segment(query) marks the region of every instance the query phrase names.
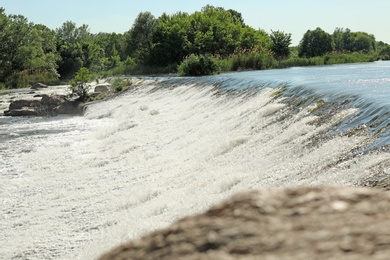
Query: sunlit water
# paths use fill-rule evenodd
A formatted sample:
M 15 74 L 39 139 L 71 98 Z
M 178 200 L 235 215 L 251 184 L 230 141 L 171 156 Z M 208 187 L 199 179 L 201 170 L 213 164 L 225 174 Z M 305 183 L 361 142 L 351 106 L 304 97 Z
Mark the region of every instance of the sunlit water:
M 168 225 L 179 218 L 206 210 L 210 206 L 237 192 L 270 187 L 338 185 L 360 185 L 367 180 L 384 178 L 390 174 L 388 148 L 389 142 L 390 62 L 235 73 L 201 78 L 165 78 L 150 80 L 121 96 L 89 107 L 84 117 L 26 118 L 0 118 L 0 207 L 0 259 L 93 259 L 113 246 L 151 231 Z

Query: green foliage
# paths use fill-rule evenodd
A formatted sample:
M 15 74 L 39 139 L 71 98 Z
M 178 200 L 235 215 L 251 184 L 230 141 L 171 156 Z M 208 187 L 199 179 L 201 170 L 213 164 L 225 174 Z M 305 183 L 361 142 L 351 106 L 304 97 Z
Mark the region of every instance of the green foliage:
M 59 58 L 57 51 L 56 53 L 54 32 L 43 25 L 35 25 L 28 22 L 26 18 L 20 15 L 5 15 L 4 10 L 0 7 L 0 82 L 6 83 L 7 87 L 18 88 L 28 87 L 31 80 L 32 75 L 44 75 L 49 74 L 57 76 L 55 72 Z
M 235 54 L 231 57 L 232 63 L 231 69 L 234 71 L 247 70 L 257 70 L 268 69 L 274 67 L 275 63 L 275 59 L 273 58 L 272 53 L 266 50 L 254 48 L 254 49 L 247 51 L 241 51 Z
M 158 25 L 155 33 L 153 37 L 153 48 L 150 62 L 158 66 L 165 66 L 169 64 L 177 64 L 181 62 L 184 58 L 190 54 L 190 43 L 188 39 L 188 34 L 190 27 L 189 16 L 185 13 L 178 13 L 170 17 L 164 13 L 158 20 Z
M 155 33 L 157 25 L 157 21 L 155 17 L 149 12 L 141 12 L 136 18 L 132 27 L 126 35 L 126 52 L 127 56 L 134 57 L 138 63 L 146 63 L 149 61 L 153 46 L 153 34 Z
M 117 65 L 111 69 L 109 74 L 114 76 L 123 75 L 131 75 L 136 69 L 137 65 L 135 61 L 130 57 L 128 57 L 125 61 L 121 62 L 119 60 Z
M 115 91 L 115 92 L 119 92 L 124 90 L 132 85 L 133 83 L 130 79 L 126 78 L 124 79 L 120 77 L 115 77 L 111 82 L 112 85 Z
M 375 37 L 374 36 L 364 32 L 351 32 L 350 29 L 336 28 L 333 34 L 334 46 L 335 51 L 340 52 L 359 52 L 368 53 L 372 51 L 375 51 L 376 47 Z
M 179 65 L 178 70 L 179 75 L 184 76 L 193 76 L 212 75 L 220 72 L 220 68 L 219 68 L 217 63 L 211 56 L 207 55 L 195 55 L 193 54 L 188 57 Z
M 273 52 L 275 57 L 279 60 L 283 59 L 288 58 L 290 54 L 290 50 L 289 47 L 291 43 L 291 34 L 287 34 L 283 32 L 279 31 L 272 31 L 272 32 L 270 36 L 272 43 L 271 47 L 271 51 Z
M 92 41 L 93 37 L 89 29 L 88 25 L 84 24 L 78 28 L 74 22 L 66 21 L 61 27 L 56 30 L 57 43 L 57 47 L 58 51 L 61 56 L 61 60 L 59 62 L 59 66 L 58 71 L 62 79 L 68 79 L 74 76 L 74 75 L 80 68 L 84 67 L 91 68 L 91 66 L 96 65 L 94 58 L 99 55 L 99 48 L 95 46 Z
M 226 10 L 220 7 L 215 7 L 208 5 L 199 12 L 196 12 L 190 15 L 186 13 L 177 13 L 170 16 L 164 13 L 158 20 L 158 25 L 153 36 L 153 45 L 152 54 L 150 62 L 159 66 L 164 66 L 172 64 L 179 64 L 184 58 L 192 54 L 201 55 L 209 54 L 223 58 L 228 57 L 239 49 L 266 48 L 270 45 L 270 40 L 268 34 L 261 30 L 256 30 L 244 24 L 241 14 L 233 10 Z
M 380 50 L 379 54 L 379 58 L 383 60 L 390 60 L 390 45 L 388 45 L 384 47 Z
M 314 57 L 310 58 L 296 57 L 290 57 L 289 59 L 283 60 L 278 63 L 277 67 L 280 68 L 294 67 L 305 66 L 313 66 L 324 65 L 324 57 Z
M 352 63 L 367 62 L 371 62 L 377 60 L 377 56 L 373 54 L 353 53 L 346 54 L 334 53 L 330 53 L 332 54 L 327 54 L 323 56 L 319 56 L 310 58 L 296 57 L 291 57 L 288 59 L 280 61 L 277 67 L 279 68 L 283 68 L 299 66 L 311 66 L 328 65 L 337 64 Z
M 84 67 L 77 72 L 75 76 L 70 82 L 71 86 L 70 85 L 70 89 L 72 96 L 77 96 L 79 101 L 83 101 L 82 102 L 86 100 L 88 96 L 88 92 L 90 88 L 90 85 L 88 84 L 91 80 L 91 75 L 88 69 Z
M 333 49 L 332 43 L 333 43 L 331 35 L 327 33 L 320 28 L 316 28 L 318 29 L 312 31 L 308 30 L 304 35 L 300 43 L 299 48 L 299 57 L 304 57 L 309 58 L 319 56 L 321 56 L 327 53 L 332 51 Z
M 221 72 L 228 72 L 233 70 L 233 66 L 232 57 L 224 58 L 221 57 L 217 57 L 215 60 L 215 61 L 217 65 L 220 69 Z
M 377 55 L 360 53 L 339 54 L 335 53 L 336 54 L 331 54 L 325 55 L 324 65 L 325 64 L 329 65 L 332 64 L 338 64 L 351 63 L 368 62 L 372 62 L 378 59 Z

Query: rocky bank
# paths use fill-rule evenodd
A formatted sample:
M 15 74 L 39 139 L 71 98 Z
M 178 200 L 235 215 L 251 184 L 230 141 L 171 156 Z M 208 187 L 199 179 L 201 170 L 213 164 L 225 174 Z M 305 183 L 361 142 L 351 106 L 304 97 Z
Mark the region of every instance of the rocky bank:
M 38 95 L 33 97 L 40 99 L 25 99 L 15 100 L 10 103 L 8 110 L 4 111 L 4 116 L 41 116 L 54 115 L 67 114 L 78 115 L 83 113 L 83 108 L 79 102 L 70 99 L 65 95 Z
M 389 259 L 390 253 L 390 193 L 385 190 L 366 188 L 338 187 L 324 187 L 320 188 L 297 188 L 262 190 L 239 194 L 222 203 L 211 208 L 205 213 L 184 218 L 164 229 L 156 231 L 139 239 L 117 247 L 101 256 L 100 260 L 117 259 L 298 259 Z

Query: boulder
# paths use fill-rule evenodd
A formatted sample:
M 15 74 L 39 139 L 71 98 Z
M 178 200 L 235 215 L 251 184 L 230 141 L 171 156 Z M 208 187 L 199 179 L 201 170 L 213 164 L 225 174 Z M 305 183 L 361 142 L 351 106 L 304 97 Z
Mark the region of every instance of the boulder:
M 164 229 L 155 231 L 137 240 L 118 246 L 100 257 L 100 260 L 131 259 L 388 259 L 390 252 L 390 192 L 365 188 L 338 187 L 302 188 L 275 189 L 255 191 L 236 195 L 224 202 L 213 207 L 204 213 L 184 218 Z
M 9 110 L 16 110 L 24 108 L 28 108 L 39 107 L 41 103 L 40 101 L 35 99 L 30 99 L 32 100 L 16 100 L 11 102 L 9 106 Z
M 56 115 L 64 114 L 65 115 L 79 115 L 83 114 L 84 110 L 84 109 L 81 105 L 80 107 L 80 103 L 75 101 L 69 101 L 69 100 L 62 103 L 58 106 L 53 109 L 53 114 Z
M 48 95 L 44 94 L 46 95 L 42 95 L 41 100 L 41 108 L 42 106 L 45 110 L 50 111 L 57 107 L 68 100 L 68 98 L 64 95 Z
M 81 107 L 79 102 L 70 100 L 64 95 L 42 95 L 40 100 L 15 100 L 11 102 L 9 106 L 9 110 L 4 111 L 4 116 L 44 116 L 48 115 L 71 114 L 78 115 L 83 113 L 83 108 Z
M 48 86 L 42 83 L 36 83 L 30 88 L 35 89 L 49 88 L 48 87 Z
M 32 108 L 24 107 L 25 108 L 18 109 L 14 109 L 6 111 L 4 111 L 4 116 L 38 116 L 40 115 L 38 111 L 36 109 Z
M 95 87 L 94 92 L 97 93 L 102 93 L 110 91 L 112 87 L 111 84 L 107 83 L 102 83 L 104 84 L 99 84 Z

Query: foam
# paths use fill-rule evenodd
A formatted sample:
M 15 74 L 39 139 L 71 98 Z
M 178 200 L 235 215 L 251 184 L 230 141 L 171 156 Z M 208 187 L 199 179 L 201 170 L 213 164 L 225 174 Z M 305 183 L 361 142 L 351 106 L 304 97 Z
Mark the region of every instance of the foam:
M 93 259 L 104 251 L 117 244 L 137 237 L 151 230 L 163 227 L 184 216 L 206 210 L 211 205 L 239 191 L 268 187 L 335 184 L 354 185 L 374 167 L 388 160 L 388 154 L 365 154 L 358 158 L 348 156 L 350 152 L 367 140 L 364 136 L 337 136 L 321 139 L 321 133 L 355 111 L 342 109 L 330 120 L 321 124 L 313 124 L 319 117 L 311 114 L 310 106 L 295 113 L 290 111 L 282 99 L 272 97 L 273 89 L 265 89 L 250 97 L 241 95 L 216 95 L 213 88 L 198 88 L 186 85 L 171 89 L 157 88 L 151 83 L 111 100 L 93 105 L 88 109 L 85 118 L 65 118 L 54 121 L 35 122 L 32 128 L 52 129 L 65 128 L 69 130 L 35 138 L 30 136 L 20 137 L 16 143 L 32 148 L 29 152 L 13 153 L 7 158 L 14 162 L 8 165 L 5 173 L 1 173 L 2 224 L 0 230 L 2 236 L 0 254 L 6 258 L 53 259 Z M 6 176 L 12 171 L 19 172 L 17 179 Z M 28 124 L 21 123 L 18 127 L 23 128 Z M 320 140 L 313 144 L 313 138 Z

